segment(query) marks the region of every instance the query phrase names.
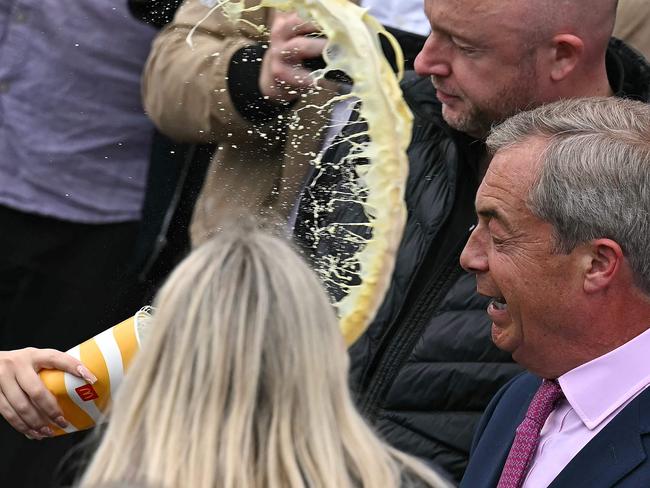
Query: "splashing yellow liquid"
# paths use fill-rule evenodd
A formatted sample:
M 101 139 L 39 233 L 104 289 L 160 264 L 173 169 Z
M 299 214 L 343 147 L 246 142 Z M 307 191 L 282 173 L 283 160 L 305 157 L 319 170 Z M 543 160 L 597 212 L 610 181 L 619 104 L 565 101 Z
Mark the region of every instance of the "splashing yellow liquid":
M 257 5 L 246 8 L 243 1 L 221 0 L 212 9 L 221 9 L 234 22 L 238 21 L 243 11 L 269 7 L 285 11 L 295 11 L 306 21 L 315 22 L 329 40 L 323 56 L 327 65 L 325 69 L 315 73 L 316 77 L 324 76 L 328 70 L 341 70 L 355 80 L 351 92 L 334 98 L 330 103 L 357 98 L 361 100 L 360 115 L 368 125 L 367 134 L 370 142 L 357 149 L 354 158 L 364 159 L 370 163 L 356 168 L 357 184 L 363 186 L 363 201 L 354 200 L 363 206 L 367 219 L 362 225 L 370 227 L 372 238 L 364 239 L 353 233 L 350 237 L 359 247 L 354 256 L 360 281 L 357 285 L 336 284 L 349 292 L 335 304 L 338 310 L 341 329 L 347 344 L 352 344 L 363 332 L 374 317 L 388 288 L 406 218 L 404 195 L 408 166 L 406 151 L 411 136 L 412 116 L 402 97 L 399 82 L 402 72 L 395 75 L 380 48 L 379 35 L 385 36 L 389 40 L 396 55 L 397 66 L 404 66 L 401 49 L 393 37 L 364 9 L 346 0 L 263 0 Z M 327 257 L 320 267 L 325 279 L 336 280 L 339 275 L 333 258 L 328 266 Z M 318 167 L 318 157 L 313 163 Z

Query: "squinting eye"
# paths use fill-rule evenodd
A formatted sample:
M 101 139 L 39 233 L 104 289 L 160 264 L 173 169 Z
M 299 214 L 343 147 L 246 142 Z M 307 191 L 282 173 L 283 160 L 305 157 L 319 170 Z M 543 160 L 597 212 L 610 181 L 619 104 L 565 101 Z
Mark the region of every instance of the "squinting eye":
M 460 45 L 457 44 L 458 49 L 464 53 L 467 54 L 475 54 L 479 51 L 477 49 L 472 47 Z
M 504 243 L 504 242 L 502 239 L 498 238 L 493 235 L 491 235 L 491 239 L 494 245 L 498 246 Z
M 476 48 L 470 45 L 464 44 L 457 41 L 453 38 L 451 38 L 451 40 L 455 47 L 460 51 L 465 54 L 469 55 L 477 53 L 479 50 Z

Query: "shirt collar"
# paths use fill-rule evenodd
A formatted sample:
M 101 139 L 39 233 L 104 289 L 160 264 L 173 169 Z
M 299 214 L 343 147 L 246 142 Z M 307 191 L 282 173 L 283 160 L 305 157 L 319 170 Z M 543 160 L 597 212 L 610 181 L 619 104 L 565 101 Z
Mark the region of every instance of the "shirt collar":
M 650 329 L 614 350 L 566 373 L 558 378 L 566 399 L 585 425 L 591 430 L 595 428 L 619 408 L 645 388 L 650 382 L 650 366 L 648 362 L 648 351 L 650 351 Z

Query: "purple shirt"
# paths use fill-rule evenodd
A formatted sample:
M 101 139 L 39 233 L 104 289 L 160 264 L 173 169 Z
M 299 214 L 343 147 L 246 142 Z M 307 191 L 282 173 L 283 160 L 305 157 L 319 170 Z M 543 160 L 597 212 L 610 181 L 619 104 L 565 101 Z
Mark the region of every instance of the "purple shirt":
M 522 488 L 539 488 L 548 486 L 581 449 L 627 405 L 650 385 L 650 364 L 647 359 L 650 349 L 650 329 L 627 343 L 611 352 L 578 367 L 562 375 L 558 380 L 566 397 L 549 416 L 541 432 L 540 441 L 525 482 Z
M 109 223 L 139 219 L 148 162 L 152 126 L 144 113 L 140 99 L 140 76 L 155 30 L 131 17 L 125 0 L 0 0 L 0 204 L 22 211 L 82 223 Z

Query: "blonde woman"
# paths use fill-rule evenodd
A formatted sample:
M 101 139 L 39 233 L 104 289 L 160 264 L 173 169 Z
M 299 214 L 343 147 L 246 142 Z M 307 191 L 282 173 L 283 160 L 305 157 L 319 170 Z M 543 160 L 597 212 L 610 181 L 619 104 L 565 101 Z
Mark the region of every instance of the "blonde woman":
M 196 250 L 176 269 L 157 297 L 151 333 L 118 394 L 107 432 L 80 483 L 86 488 L 109 482 L 135 482 L 168 488 L 267 488 L 447 487 L 447 483 L 415 459 L 393 449 L 378 439 L 354 408 L 347 385 L 347 356 L 332 308 L 316 278 L 287 243 L 252 226 L 241 226 L 223 232 Z

